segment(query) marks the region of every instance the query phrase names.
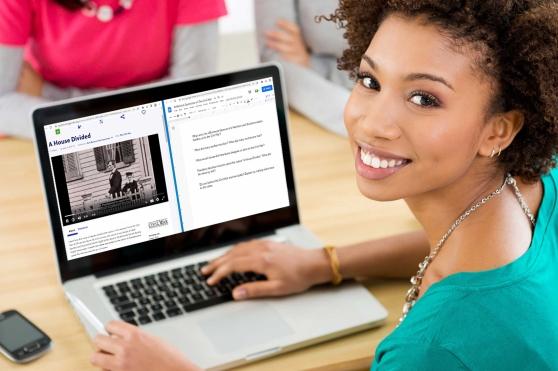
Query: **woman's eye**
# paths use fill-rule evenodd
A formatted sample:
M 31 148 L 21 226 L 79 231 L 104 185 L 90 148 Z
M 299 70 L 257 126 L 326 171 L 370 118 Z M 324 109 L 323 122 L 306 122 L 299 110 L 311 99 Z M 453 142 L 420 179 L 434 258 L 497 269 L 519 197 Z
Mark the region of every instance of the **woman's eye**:
M 363 74 L 357 74 L 358 82 L 364 87 L 368 89 L 372 89 L 377 90 L 380 88 L 378 83 L 376 79 L 371 76 Z
M 438 107 L 441 105 L 440 104 L 437 98 L 430 94 L 423 92 L 416 92 L 412 94 L 410 101 L 415 104 L 422 107 Z

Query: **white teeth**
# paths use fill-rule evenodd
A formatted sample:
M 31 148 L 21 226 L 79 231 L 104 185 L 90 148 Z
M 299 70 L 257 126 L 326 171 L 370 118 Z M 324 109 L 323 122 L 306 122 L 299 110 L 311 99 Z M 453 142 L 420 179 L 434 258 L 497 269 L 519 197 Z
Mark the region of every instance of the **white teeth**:
M 406 160 L 400 160 L 380 158 L 372 153 L 368 153 L 361 149 L 360 153 L 362 162 L 367 165 L 377 169 L 380 168 L 391 168 L 399 166 L 403 164 Z

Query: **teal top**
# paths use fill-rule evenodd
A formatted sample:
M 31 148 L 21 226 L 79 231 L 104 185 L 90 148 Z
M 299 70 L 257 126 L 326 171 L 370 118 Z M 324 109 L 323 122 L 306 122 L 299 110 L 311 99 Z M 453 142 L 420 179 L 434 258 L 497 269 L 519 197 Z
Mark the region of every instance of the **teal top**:
M 452 370 L 522 370 L 558 370 L 558 207 L 557 203 L 558 179 L 558 167 L 542 177 L 544 191 L 530 247 L 525 253 L 513 262 L 495 269 L 477 272 L 464 272 L 453 274 L 432 285 L 417 302 L 401 325 L 382 341 L 377 348 L 372 371 L 411 370 L 447 371 Z

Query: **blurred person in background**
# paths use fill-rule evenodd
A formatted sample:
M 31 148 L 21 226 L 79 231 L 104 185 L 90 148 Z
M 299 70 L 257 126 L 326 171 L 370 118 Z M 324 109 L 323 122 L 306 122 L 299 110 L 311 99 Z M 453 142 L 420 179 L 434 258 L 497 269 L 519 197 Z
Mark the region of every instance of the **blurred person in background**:
M 343 122 L 343 110 L 354 84 L 346 72 L 337 69 L 337 58 L 341 57 L 343 50 L 347 48 L 347 44 L 343 37 L 343 31 L 330 22 L 317 22 L 316 17 L 326 14 L 330 14 L 338 7 L 338 0 L 255 0 L 255 17 L 259 52 L 261 61 L 280 61 L 284 69 L 289 106 L 327 130 L 342 136 L 347 135 Z
M 0 0 L 0 133 L 28 138 L 32 136 L 32 128 L 29 117 L 31 111 L 37 105 L 57 100 L 166 79 L 182 78 L 215 71 L 217 59 L 218 29 L 217 19 L 226 14 L 224 0 L 205 0 L 202 7 L 196 0 L 144 1 L 124 0 Z

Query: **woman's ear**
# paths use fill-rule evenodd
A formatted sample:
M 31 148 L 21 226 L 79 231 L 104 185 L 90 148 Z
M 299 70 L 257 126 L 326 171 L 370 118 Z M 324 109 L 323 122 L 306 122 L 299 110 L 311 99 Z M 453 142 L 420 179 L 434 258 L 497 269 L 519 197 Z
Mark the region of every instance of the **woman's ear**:
M 479 150 L 479 155 L 486 157 L 492 157 L 499 156 L 512 142 L 519 131 L 520 131 L 524 124 L 524 114 L 518 110 L 512 110 L 506 112 L 494 114 L 487 124 L 483 129 L 482 140 Z

